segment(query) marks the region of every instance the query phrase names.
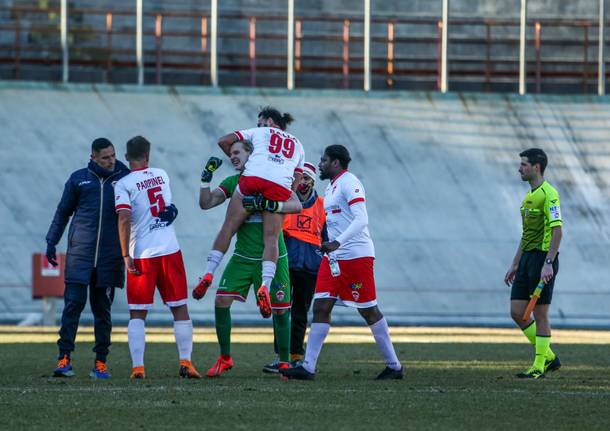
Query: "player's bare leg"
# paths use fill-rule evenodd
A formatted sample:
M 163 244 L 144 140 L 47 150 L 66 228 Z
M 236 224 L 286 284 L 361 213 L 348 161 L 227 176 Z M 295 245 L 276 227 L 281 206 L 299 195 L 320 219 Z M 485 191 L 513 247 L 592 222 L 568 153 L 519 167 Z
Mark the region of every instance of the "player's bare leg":
M 527 306 L 528 302 L 527 300 L 511 300 L 510 309 L 511 317 L 516 324 L 523 330 L 533 323 L 534 319 L 530 316 L 529 320 L 525 321 L 521 320 Z
M 293 213 L 297 213 L 301 212 L 303 208 L 301 202 L 295 192 L 292 193 L 288 201 L 282 203 L 282 213 L 286 214 Z
M 220 354 L 214 365 L 207 371 L 206 375 L 211 378 L 220 376 L 225 371 L 230 370 L 233 366 L 233 360 L 231 354 L 231 329 L 232 325 L 231 320 L 230 308 L 234 300 L 233 297 L 216 296 L 215 301 L 215 325 L 217 337 L 220 349 Z
M 373 335 L 377 345 L 385 359 L 386 367 L 377 377 L 378 380 L 397 379 L 402 379 L 404 374 L 403 367 L 398 359 L 390 337 L 388 323 L 377 306 L 363 308 L 358 308 L 359 314 L 363 317 L 370 329 Z
M 219 265 L 224 255 L 230 246 L 231 240 L 239 228 L 250 214 L 243 208 L 242 201 L 243 197 L 238 191 L 232 195 L 223 224 L 213 244 L 213 248 L 208 255 L 207 260 L 207 267 L 205 273 L 193 291 L 192 294 L 195 299 L 201 299 L 205 294 L 212 283 L 215 270 Z
M 283 215 L 278 213 L 273 213 L 265 211 L 263 214 L 263 230 L 264 248 L 262 266 L 262 284 L 257 292 L 257 304 L 262 315 L 265 319 L 271 316 L 271 302 L 269 294 L 269 289 L 271 282 L 275 275 L 276 269 L 276 265 L 279 253 L 278 244 L 278 237 L 283 224 Z
M 201 378 L 201 376 L 191 362 L 191 358 L 193 342 L 193 326 L 188 311 L 187 305 L 183 304 L 175 307 L 169 307 L 174 317 L 174 333 L 179 355 L 179 361 L 180 365 L 179 370 L 179 376 L 187 378 Z
M 130 320 L 128 324 L 128 341 L 132 362 L 132 371 L 130 375 L 130 379 L 144 379 L 145 377 L 144 361 L 145 341 L 145 321 L 147 314 L 147 310 L 130 310 Z

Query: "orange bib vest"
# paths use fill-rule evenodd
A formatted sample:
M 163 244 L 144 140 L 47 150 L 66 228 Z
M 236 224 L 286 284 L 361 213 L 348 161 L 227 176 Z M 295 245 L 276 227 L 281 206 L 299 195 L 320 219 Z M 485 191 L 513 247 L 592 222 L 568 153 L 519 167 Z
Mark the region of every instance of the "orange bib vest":
M 284 222 L 283 229 L 285 234 L 291 237 L 317 246 L 321 246 L 321 237 L 326 218 L 324 209 L 323 198 L 318 196 L 316 200 L 312 206 L 308 208 L 304 208 L 299 214 L 287 214 L 284 218 Z

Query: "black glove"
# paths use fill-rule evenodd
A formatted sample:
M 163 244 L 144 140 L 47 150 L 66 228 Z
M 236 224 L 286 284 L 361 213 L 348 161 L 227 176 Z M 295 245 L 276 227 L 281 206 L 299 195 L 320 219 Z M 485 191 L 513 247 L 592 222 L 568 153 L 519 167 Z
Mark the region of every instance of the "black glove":
M 260 211 L 277 212 L 279 209 L 279 204 L 277 201 L 271 200 L 265 198 L 259 194 L 244 196 L 242 203 L 243 207 L 249 212 L 262 212 Z
M 58 264 L 56 254 L 56 246 L 48 242 L 47 245 L 46 253 L 46 257 L 49 263 L 54 267 L 58 266 Z
M 202 185 L 207 186 L 211 181 L 214 173 L 222 164 L 222 160 L 216 157 L 210 157 L 207 162 L 201 174 L 201 181 Z
M 176 218 L 178 214 L 178 210 L 174 204 L 170 204 L 172 205 L 167 206 L 164 211 L 159 213 L 158 218 L 162 221 L 167 223 L 167 226 L 171 225 Z

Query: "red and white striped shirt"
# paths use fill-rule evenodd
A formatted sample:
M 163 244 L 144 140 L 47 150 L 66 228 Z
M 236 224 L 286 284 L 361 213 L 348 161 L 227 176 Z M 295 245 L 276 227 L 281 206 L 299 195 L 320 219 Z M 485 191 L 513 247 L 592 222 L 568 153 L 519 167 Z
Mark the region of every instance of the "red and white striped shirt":
M 324 204 L 329 241 L 340 241 L 340 248 L 334 252 L 338 260 L 348 260 L 363 257 L 375 257 L 374 246 L 368 228 L 368 216 L 366 210 L 365 192 L 363 186 L 356 176 L 347 171 L 343 171 L 330 182 L 325 191 Z

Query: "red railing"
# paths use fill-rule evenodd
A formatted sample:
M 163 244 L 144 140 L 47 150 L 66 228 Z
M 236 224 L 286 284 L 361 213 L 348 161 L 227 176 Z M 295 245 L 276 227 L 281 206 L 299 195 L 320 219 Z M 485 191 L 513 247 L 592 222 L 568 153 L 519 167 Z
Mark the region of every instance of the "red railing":
M 324 87 L 361 88 L 363 80 L 363 16 L 323 16 L 297 15 L 295 19 L 294 64 L 296 87 Z M 440 20 L 434 17 L 409 18 L 376 16 L 372 18 L 371 55 L 372 88 L 438 88 L 440 79 Z M 241 12 L 219 14 L 219 72 L 221 85 L 286 86 L 286 16 L 278 13 L 252 14 Z M 147 83 L 173 83 L 210 84 L 210 18 L 208 10 L 195 11 L 144 11 L 144 64 Z M 518 78 L 519 19 L 452 18 L 449 22 L 449 87 L 472 85 L 488 91 L 503 85 L 515 88 Z M 105 10 L 94 8 L 73 8 L 69 10 L 70 79 L 109 82 L 133 82 L 137 67 L 135 53 L 135 10 Z M 596 63 L 591 61 L 597 53 L 597 22 L 590 20 L 530 19 L 528 23 L 528 50 L 527 67 L 528 81 L 533 91 L 542 92 L 545 85 L 568 84 L 586 93 L 592 88 L 597 77 Z M 5 79 L 36 79 L 34 72 L 44 79 L 60 77 L 61 51 L 59 35 L 59 7 L 0 7 L 0 14 L 7 17 L 0 24 L 0 72 Z M 554 34 L 553 29 L 569 30 L 570 36 Z

